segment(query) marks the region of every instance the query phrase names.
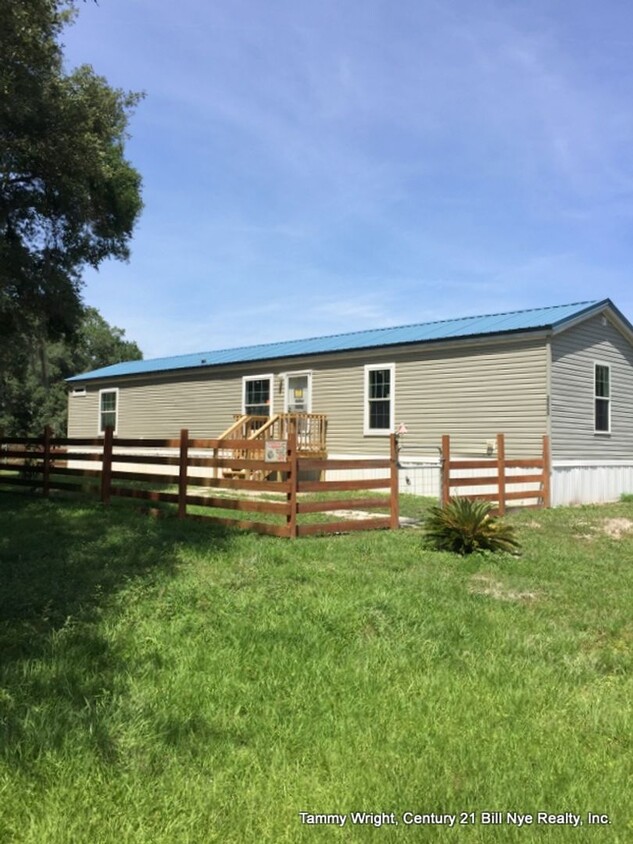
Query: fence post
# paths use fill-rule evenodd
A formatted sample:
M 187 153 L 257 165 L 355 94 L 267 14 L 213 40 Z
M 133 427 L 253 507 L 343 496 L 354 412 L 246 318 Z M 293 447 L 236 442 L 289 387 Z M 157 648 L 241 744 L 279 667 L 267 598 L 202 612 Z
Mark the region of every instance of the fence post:
M 287 495 L 287 500 L 289 507 L 289 512 L 286 518 L 289 538 L 297 538 L 297 511 L 298 489 L 298 465 L 297 442 L 297 436 L 296 431 L 289 431 L 287 443 L 289 454 L 290 471 L 289 472 L 290 489 Z
M 390 529 L 399 529 L 399 482 L 398 459 L 398 443 L 396 434 L 392 433 L 390 437 Z
M 442 506 L 446 506 L 450 501 L 450 435 L 442 435 L 442 442 L 441 475 L 441 500 Z
M 113 429 L 110 425 L 105 428 L 104 436 L 102 460 L 101 493 L 101 500 L 103 504 L 108 505 L 110 504 L 113 443 Z
M 542 497 L 542 506 L 546 508 L 551 508 L 551 456 L 550 439 L 548 435 L 543 435 L 543 458 Z
M 506 476 L 505 453 L 505 439 L 503 433 L 498 433 L 496 438 L 497 444 L 498 485 L 498 511 L 500 516 L 505 515 L 506 507 Z
M 43 443 L 43 484 L 42 488 L 43 496 L 48 497 L 50 490 L 50 467 L 51 445 L 50 441 L 51 437 L 51 428 L 47 425 L 44 430 Z
M 187 504 L 186 500 L 187 496 L 189 435 L 187 429 L 181 429 L 180 438 L 179 471 L 178 494 L 178 518 L 182 519 L 186 518 L 186 514 Z

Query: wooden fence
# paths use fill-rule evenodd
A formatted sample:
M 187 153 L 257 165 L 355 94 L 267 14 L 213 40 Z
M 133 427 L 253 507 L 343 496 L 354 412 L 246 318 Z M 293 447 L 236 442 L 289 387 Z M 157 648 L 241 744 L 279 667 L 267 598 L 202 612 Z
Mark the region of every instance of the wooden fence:
M 284 459 L 267 460 L 263 441 L 232 440 L 229 448 L 223 440 L 190 438 L 187 430 L 182 430 L 179 439 L 142 439 L 114 438 L 110 428 L 102 438 L 55 438 L 47 428 L 42 438 L 0 438 L 0 489 L 20 486 L 38 490 L 46 497 L 54 490 L 96 495 L 107 505 L 113 497 L 129 498 L 160 505 L 174 505 L 179 518 L 204 519 L 216 524 L 282 537 L 290 537 L 381 528 L 399 527 L 397 449 L 394 435 L 389 459 L 335 460 L 299 457 L 296 434 L 290 434 Z M 381 478 L 330 481 L 320 479 L 328 470 L 356 471 L 381 469 L 386 475 Z M 384 511 L 374 516 L 366 514 L 367 509 Z M 339 511 L 356 511 L 354 517 Z M 361 491 L 361 498 L 351 494 Z
M 508 505 L 529 501 L 535 503 L 519 506 L 547 507 L 551 506 L 550 482 L 551 473 L 549 437 L 544 436 L 542 442 L 542 453 L 536 458 L 506 459 L 504 434 L 498 434 L 496 440 L 496 457 L 487 459 L 451 459 L 450 436 L 442 436 L 442 503 L 446 504 L 457 495 L 496 502 L 498 514 L 503 515 Z M 495 491 L 477 492 L 481 487 L 493 487 Z

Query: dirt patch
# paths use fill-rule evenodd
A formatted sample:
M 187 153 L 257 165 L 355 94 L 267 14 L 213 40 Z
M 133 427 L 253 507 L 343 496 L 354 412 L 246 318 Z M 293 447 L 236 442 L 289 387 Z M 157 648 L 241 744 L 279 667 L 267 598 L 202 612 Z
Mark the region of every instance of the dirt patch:
M 349 520 L 360 520 L 385 517 L 383 514 L 374 512 L 374 513 L 353 510 L 342 509 L 338 510 L 327 511 L 329 514 L 337 518 Z
M 376 518 L 383 518 L 389 514 L 387 513 L 368 512 L 353 510 L 340 509 L 329 511 L 329 514 L 337 518 L 353 520 L 360 520 Z M 399 523 L 401 527 L 415 527 L 420 524 L 420 520 L 400 516 Z
M 625 518 L 615 518 L 611 519 L 608 519 L 603 522 L 602 529 L 607 535 L 615 539 L 621 539 L 624 534 L 630 533 L 633 529 L 633 521 Z
M 571 535 L 575 539 L 585 541 L 593 541 L 596 537 L 596 526 L 592 524 L 589 520 L 584 519 L 574 520 L 573 527 L 576 531 Z
M 473 594 L 484 595 L 498 600 L 529 602 L 535 600 L 539 597 L 537 592 L 529 591 L 521 591 L 509 589 L 501 582 L 488 575 L 482 574 L 475 574 L 470 578 L 469 591 Z

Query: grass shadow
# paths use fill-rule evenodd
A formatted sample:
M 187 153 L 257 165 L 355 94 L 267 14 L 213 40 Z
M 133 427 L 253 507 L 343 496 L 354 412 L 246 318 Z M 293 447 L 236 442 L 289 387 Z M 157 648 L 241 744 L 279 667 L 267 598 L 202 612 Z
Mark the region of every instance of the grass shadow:
M 150 592 L 177 573 L 180 547 L 212 552 L 229 549 L 235 533 L 174 518 L 145 518 L 129 507 L 104 508 L 99 503 L 44 499 L 9 493 L 0 495 L 0 754 L 13 764 L 25 764 L 43 750 L 62 748 L 68 734 L 79 727 L 101 759 L 113 759 L 115 744 L 100 715 L 110 699 L 123 692 L 123 660 L 101 622 L 121 590 Z

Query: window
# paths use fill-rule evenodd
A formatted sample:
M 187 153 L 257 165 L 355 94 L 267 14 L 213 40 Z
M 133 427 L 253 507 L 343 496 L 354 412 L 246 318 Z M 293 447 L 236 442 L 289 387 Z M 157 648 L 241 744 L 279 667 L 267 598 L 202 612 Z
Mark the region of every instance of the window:
M 106 427 L 112 427 L 115 434 L 117 427 L 117 416 L 118 394 L 118 389 L 112 389 L 108 390 L 101 390 L 99 393 L 99 434 L 105 433 Z
M 611 390 L 610 379 L 610 368 L 608 365 L 595 363 L 594 368 L 594 428 L 596 433 L 609 433 L 611 428 L 610 423 L 610 394 Z
M 259 416 L 270 416 L 272 411 L 272 376 L 260 376 L 255 378 L 244 378 L 243 399 L 243 413 L 248 415 Z
M 364 431 L 367 436 L 373 434 L 380 435 L 389 434 L 394 428 L 394 396 L 395 364 L 384 364 L 382 365 L 369 365 L 365 367 L 365 420 Z

